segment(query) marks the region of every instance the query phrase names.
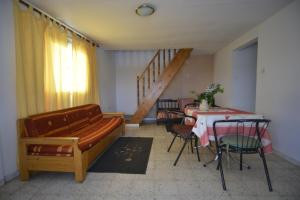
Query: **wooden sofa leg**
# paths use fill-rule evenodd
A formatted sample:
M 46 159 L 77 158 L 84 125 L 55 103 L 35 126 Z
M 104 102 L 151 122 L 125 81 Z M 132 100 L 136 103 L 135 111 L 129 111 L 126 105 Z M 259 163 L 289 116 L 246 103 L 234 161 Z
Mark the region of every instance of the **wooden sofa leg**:
M 83 182 L 85 178 L 85 174 L 83 170 L 81 169 L 76 169 L 75 172 L 75 179 L 76 181 L 81 183 L 82 182 Z
M 29 179 L 29 172 L 24 166 L 20 166 L 20 172 L 18 173 L 20 173 L 19 177 L 21 181 L 28 181 Z
M 18 146 L 19 154 L 19 173 L 20 173 L 19 177 L 21 181 L 28 181 L 29 179 L 29 171 L 26 166 L 27 165 L 26 162 L 27 151 L 26 146 L 23 142 L 19 142 L 19 148 Z
M 85 169 L 86 170 L 84 166 L 84 162 L 83 155 L 81 151 L 76 144 L 75 146 L 74 144 L 74 166 L 75 180 L 78 182 L 83 182 L 85 178 L 86 173 Z

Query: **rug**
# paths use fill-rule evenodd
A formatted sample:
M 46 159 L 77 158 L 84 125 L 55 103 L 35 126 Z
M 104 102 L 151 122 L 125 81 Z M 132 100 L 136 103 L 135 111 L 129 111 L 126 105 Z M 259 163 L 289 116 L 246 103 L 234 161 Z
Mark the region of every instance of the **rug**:
M 98 172 L 117 173 L 140 174 L 145 174 L 147 167 L 150 153 L 152 144 L 153 138 L 139 137 L 120 137 L 110 148 L 96 160 L 89 170 L 89 172 Z

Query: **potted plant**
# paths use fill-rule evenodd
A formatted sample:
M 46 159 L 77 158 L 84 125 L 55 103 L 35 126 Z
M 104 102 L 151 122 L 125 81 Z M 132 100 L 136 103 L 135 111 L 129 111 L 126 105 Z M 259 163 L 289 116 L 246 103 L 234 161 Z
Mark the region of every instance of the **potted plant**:
M 205 91 L 199 94 L 197 94 L 193 91 L 191 92 L 194 94 L 196 94 L 198 101 L 199 99 L 200 105 L 201 108 L 201 103 L 203 108 L 202 110 L 208 110 L 208 106 L 209 107 L 211 107 L 215 106 L 215 102 L 214 95 L 218 93 L 223 93 L 224 91 L 224 89 L 222 85 L 220 84 L 211 83 L 205 90 Z M 206 106 L 207 108 L 205 108 Z

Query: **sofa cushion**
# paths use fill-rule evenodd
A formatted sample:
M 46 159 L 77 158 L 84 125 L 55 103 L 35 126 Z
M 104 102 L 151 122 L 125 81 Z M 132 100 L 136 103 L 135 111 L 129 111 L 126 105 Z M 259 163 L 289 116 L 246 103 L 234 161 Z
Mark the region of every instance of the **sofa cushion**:
M 78 145 L 81 150 L 83 151 L 87 150 L 97 143 L 103 138 L 109 134 L 123 122 L 123 119 L 120 117 L 114 117 L 112 118 L 103 118 L 93 124 L 68 134 L 64 135 L 65 136 L 75 137 L 79 137 L 79 141 Z M 73 154 L 73 149 L 71 146 L 67 145 L 29 145 L 28 149 L 28 153 L 29 155 L 52 156 L 72 156 Z
M 83 128 L 89 125 L 89 121 L 88 112 L 84 109 L 77 109 L 75 110 L 67 111 L 66 114 L 69 126 L 70 132 L 73 132 Z
M 86 150 L 90 148 L 111 132 L 120 125 L 123 121 L 124 120 L 120 117 L 114 117 L 110 118 L 102 118 L 98 121 L 91 125 L 72 133 L 70 137 L 79 137 L 79 141 L 78 143 L 79 147 L 82 151 Z
M 67 118 L 65 114 L 61 113 L 49 113 L 49 114 L 33 116 L 28 118 L 25 122 L 26 130 L 26 136 L 31 137 L 55 136 L 61 136 L 70 134 Z
M 94 123 L 102 119 L 103 115 L 99 105 L 93 104 L 90 105 L 86 107 L 85 108 L 88 114 L 89 120 L 90 123 Z
M 68 145 L 29 145 L 27 149 L 28 156 L 29 155 L 34 155 L 51 156 L 67 156 L 69 157 L 73 155 L 73 150 L 72 146 Z

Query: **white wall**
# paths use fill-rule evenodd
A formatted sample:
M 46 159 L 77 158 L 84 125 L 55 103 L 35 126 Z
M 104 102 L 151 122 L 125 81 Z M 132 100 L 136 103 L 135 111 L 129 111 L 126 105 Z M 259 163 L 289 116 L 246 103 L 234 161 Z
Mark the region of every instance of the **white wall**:
M 200 93 L 213 81 L 213 56 L 209 55 L 198 55 L 192 54 L 186 61 L 180 70 L 164 92 L 160 98 L 171 98 L 175 99 L 182 98 L 196 98 L 196 96 L 190 92 L 193 91 Z
M 117 111 L 124 112 L 129 115 L 134 114 L 137 108 L 137 87 L 136 78 L 146 67 L 146 66 L 152 58 L 155 52 L 153 51 L 114 51 L 114 61 L 116 69 L 116 85 Z M 197 55 L 193 54 L 185 63 L 184 65 L 170 84 L 163 94 L 161 98 L 173 98 L 175 99 L 185 97 L 196 97 L 190 93 L 192 90 L 200 92 L 206 88 L 208 84 L 212 82 L 213 78 L 213 56 L 209 55 Z M 154 117 L 155 113 L 155 109 L 153 109 L 147 117 Z
M 232 91 L 232 106 L 241 110 L 252 112 L 256 111 L 255 110 L 256 94 L 256 82 L 257 60 L 257 43 L 254 43 L 240 49 L 234 50 L 233 55 L 233 60 Z
M 100 88 L 99 86 L 100 102 L 101 108 L 103 112 L 115 112 L 116 110 L 116 72 L 114 64 L 114 57 L 112 52 L 110 51 L 106 51 L 101 48 L 97 48 L 97 52 L 98 75 L 99 82 Z
M 116 70 L 116 103 L 118 112 L 124 112 L 129 115 L 133 114 L 137 108 L 137 85 L 136 79 L 139 74 L 141 74 L 154 55 L 154 51 L 114 51 L 114 59 Z
M 0 8 L 0 53 L 0 92 L 1 96 L 0 111 L 0 168 L 0 182 L 4 180 L 8 180 L 17 175 L 17 168 L 16 161 L 17 149 L 16 145 L 17 141 L 16 132 L 16 92 L 15 59 L 14 25 L 12 7 L 12 0 L 2 0 Z
M 300 0 L 293 2 L 256 27 L 217 52 L 215 56 L 215 69 L 214 80 L 223 83 L 225 87 L 225 93 L 216 99 L 216 103 L 225 106 L 232 106 L 232 87 L 230 84 L 232 80 L 232 54 L 233 50 L 258 37 L 257 83 L 256 94 L 256 112 L 263 114 L 272 120 L 270 129 L 272 136 L 273 148 L 288 159 L 300 164 L 300 148 L 299 144 L 300 138 L 299 129 L 300 119 L 299 115 L 300 111 L 299 101 L 300 97 L 300 81 L 299 77 L 300 73 L 300 25 L 299 21 L 300 17 Z

